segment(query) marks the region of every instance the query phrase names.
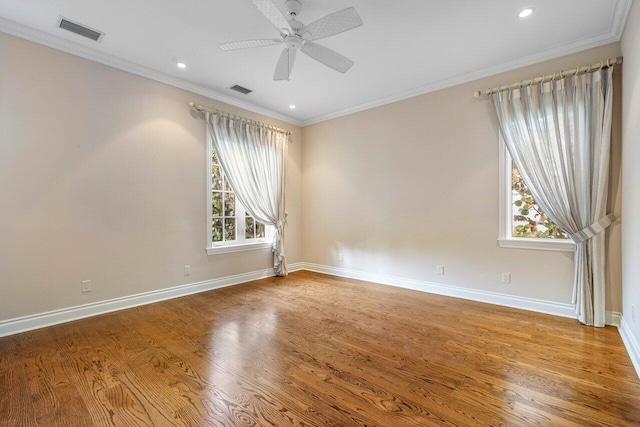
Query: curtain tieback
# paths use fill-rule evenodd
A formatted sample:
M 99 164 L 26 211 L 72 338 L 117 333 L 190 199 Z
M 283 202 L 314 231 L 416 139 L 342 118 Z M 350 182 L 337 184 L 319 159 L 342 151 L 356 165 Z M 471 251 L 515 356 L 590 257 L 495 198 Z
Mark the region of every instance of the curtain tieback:
M 288 214 L 285 213 L 283 217 L 278 220 L 275 225 L 279 229 L 284 226 L 287 225 L 287 220 Z
M 282 254 L 283 249 L 282 246 L 282 233 L 286 224 L 287 226 L 287 220 L 288 214 L 285 213 L 284 216 L 279 219 L 275 224 L 278 234 L 278 238 L 273 242 L 272 247 L 272 252 L 276 253 L 280 251 L 280 258 L 284 258 Z
M 602 232 L 612 224 L 617 219 L 616 214 L 610 213 L 593 224 L 569 236 L 576 244 L 582 243 L 587 240 L 593 237 Z

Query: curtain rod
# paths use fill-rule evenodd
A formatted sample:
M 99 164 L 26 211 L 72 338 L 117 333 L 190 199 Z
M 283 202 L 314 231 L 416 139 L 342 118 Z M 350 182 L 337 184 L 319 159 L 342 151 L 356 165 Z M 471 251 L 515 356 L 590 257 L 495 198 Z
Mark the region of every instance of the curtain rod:
M 288 130 L 276 127 L 257 121 L 249 119 L 244 117 L 213 109 L 197 104 L 193 102 L 189 102 L 188 105 L 198 111 L 203 112 L 208 112 L 215 115 L 219 115 L 231 118 L 231 119 L 238 120 L 261 127 L 263 127 L 276 132 L 283 133 L 289 136 L 293 133 Z
M 623 57 L 617 57 L 601 61 L 598 63 L 583 66 L 564 71 L 556 72 L 552 74 L 542 76 L 506 85 L 501 85 L 496 87 L 474 92 L 474 97 L 479 97 L 483 95 L 491 95 L 503 91 L 547 82 L 567 77 L 571 75 L 577 75 L 614 66 L 623 62 Z

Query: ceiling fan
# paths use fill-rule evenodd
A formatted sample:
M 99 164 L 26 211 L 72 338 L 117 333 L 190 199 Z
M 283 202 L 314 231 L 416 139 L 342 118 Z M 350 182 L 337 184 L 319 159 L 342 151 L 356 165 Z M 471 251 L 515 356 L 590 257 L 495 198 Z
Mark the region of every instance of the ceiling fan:
M 274 80 L 289 80 L 298 49 L 302 52 L 319 62 L 337 71 L 344 73 L 349 70 L 354 63 L 349 59 L 334 51 L 313 42 L 363 25 L 362 21 L 356 10 L 352 7 L 333 13 L 317 20 L 306 26 L 296 19 L 301 9 L 302 5 L 299 0 L 285 0 L 286 15 L 270 0 L 252 0 L 254 4 L 277 29 L 280 33 L 280 38 L 251 40 L 224 43 L 217 45 L 224 51 L 284 44 L 286 45 L 279 58 L 274 75 Z

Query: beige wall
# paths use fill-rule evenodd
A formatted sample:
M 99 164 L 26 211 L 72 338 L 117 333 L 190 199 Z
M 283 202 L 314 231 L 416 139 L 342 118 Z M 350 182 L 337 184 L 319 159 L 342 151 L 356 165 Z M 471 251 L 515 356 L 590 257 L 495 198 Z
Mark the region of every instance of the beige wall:
M 623 114 L 622 123 L 623 147 L 622 181 L 623 185 L 623 199 L 622 212 L 623 230 L 622 249 L 623 307 L 622 305 L 623 318 L 630 328 L 637 343 L 640 343 L 640 191 L 640 10 L 640 5 L 636 1 L 632 6 L 626 25 L 621 43 L 624 56 L 623 70 L 624 74 Z M 636 307 L 635 322 L 631 315 L 632 305 Z
M 618 43 L 580 53 L 313 125 L 303 128 L 303 257 L 306 262 L 562 303 L 571 303 L 573 263 L 571 253 L 498 248 L 498 133 L 491 104 L 487 98 L 474 99 L 473 91 L 594 62 L 621 54 Z M 611 252 L 608 271 L 607 310 L 620 311 L 620 227 L 617 223 L 610 231 L 609 248 Z M 616 96 L 611 207 L 620 211 L 619 167 L 620 163 L 620 96 Z M 512 284 L 501 284 L 501 272 L 512 273 Z M 445 265 L 445 276 L 436 275 L 436 264 Z M 620 73 L 617 69 L 616 85 L 620 87 Z M 337 259 L 340 252 L 344 253 L 344 262 Z
M 0 68 L 0 320 L 226 276 L 270 268 L 272 261 L 270 250 L 266 250 L 206 256 L 206 199 L 205 122 L 190 113 L 187 102 L 193 101 L 293 130 L 288 162 L 289 184 L 287 190 L 289 221 L 286 248 L 289 263 L 301 261 L 301 132 L 300 128 L 150 80 L 0 33 L 0 56 L 4 65 Z M 93 289 L 91 293 L 80 293 L 81 280 L 92 279 Z M 191 264 L 192 276 L 184 277 L 182 267 Z
M 205 145 L 204 121 L 193 116 L 185 104 L 191 100 L 293 130 L 289 155 L 287 199 L 289 222 L 286 246 L 289 264 L 301 261 L 564 303 L 571 302 L 572 254 L 498 248 L 498 137 L 490 102 L 472 97 L 473 91 L 619 55 L 618 43 L 317 124 L 302 129 L 226 104 L 0 33 L 0 58 L 12 67 L 0 67 L 0 293 L 0 321 L 22 316 L 271 267 L 269 250 L 205 256 Z M 607 310 L 621 310 L 620 225 L 615 224 L 610 231 L 607 297 Z M 620 74 L 617 70 L 614 130 L 611 209 L 620 213 Z M 634 299 L 637 306 L 639 291 L 626 285 L 625 303 Z M 80 293 L 80 281 L 92 279 L 93 292 Z M 634 47 L 637 32 L 631 24 L 624 35 Z M 500 272 L 512 272 L 512 285 L 500 284 Z M 628 120 L 624 131 L 637 138 L 635 123 Z M 625 155 L 636 161 L 638 153 L 625 145 Z M 435 275 L 435 264 L 445 264 L 445 276 Z M 631 278 L 633 266 L 628 255 L 624 273 Z M 192 266 L 192 276 L 183 276 L 183 265 Z M 625 112 L 634 111 L 627 101 Z

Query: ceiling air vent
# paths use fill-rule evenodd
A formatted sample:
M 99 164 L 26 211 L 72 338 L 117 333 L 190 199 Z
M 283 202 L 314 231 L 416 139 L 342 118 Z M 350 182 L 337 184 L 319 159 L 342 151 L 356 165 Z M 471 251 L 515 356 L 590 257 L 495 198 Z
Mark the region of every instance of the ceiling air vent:
M 235 85 L 229 88 L 231 89 L 244 94 L 248 94 L 252 92 L 252 90 L 246 88 L 239 85 Z
M 72 32 L 79 35 L 97 42 L 101 40 L 105 33 L 94 30 L 83 25 L 78 23 L 73 22 L 65 18 L 61 17 L 59 23 L 59 28 Z

